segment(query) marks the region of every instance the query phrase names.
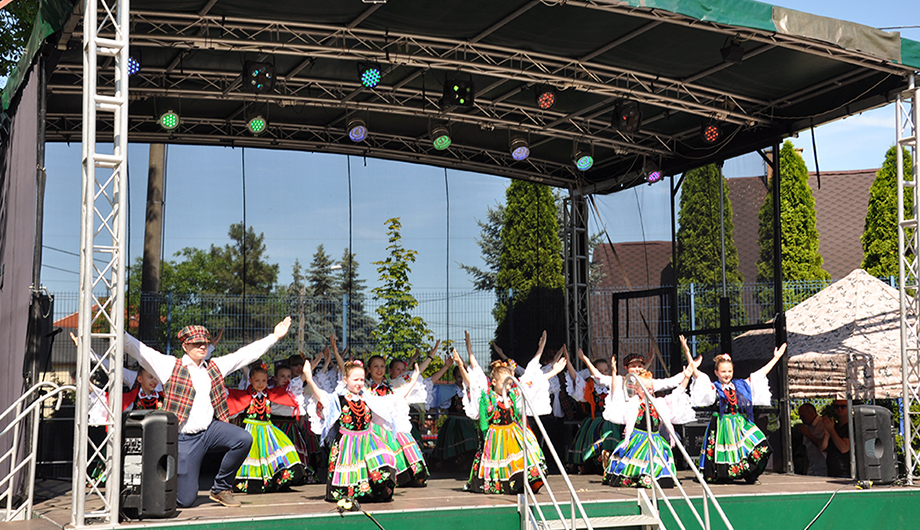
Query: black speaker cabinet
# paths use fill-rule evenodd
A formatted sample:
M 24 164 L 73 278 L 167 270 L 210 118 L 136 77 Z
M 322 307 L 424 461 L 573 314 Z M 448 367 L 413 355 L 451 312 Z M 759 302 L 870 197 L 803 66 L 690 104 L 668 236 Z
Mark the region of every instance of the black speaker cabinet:
M 140 519 L 148 517 L 169 517 L 175 513 L 177 497 L 177 455 L 178 421 L 176 416 L 172 413 L 160 410 L 140 410 L 129 412 L 125 415 L 122 434 L 123 441 L 122 460 L 123 479 L 122 484 L 122 510 L 128 517 Z
M 876 483 L 885 484 L 894 482 L 897 477 L 897 467 L 896 456 L 892 431 L 892 413 L 887 409 L 879 406 L 869 405 L 856 405 L 854 409 L 854 448 L 856 460 L 856 472 L 857 480 L 871 480 Z

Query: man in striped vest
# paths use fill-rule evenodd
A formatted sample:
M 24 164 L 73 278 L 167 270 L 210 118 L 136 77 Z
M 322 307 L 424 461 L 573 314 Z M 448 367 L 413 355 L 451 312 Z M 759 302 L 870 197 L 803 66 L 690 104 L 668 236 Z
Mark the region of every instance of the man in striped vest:
M 177 488 L 177 503 L 179 507 L 190 507 L 197 499 L 199 474 L 203 458 L 207 452 L 225 452 L 210 492 L 210 498 L 226 506 L 237 507 L 241 504 L 234 499 L 232 492 L 234 478 L 238 469 L 248 454 L 252 443 L 252 437 L 243 429 L 227 422 L 229 416 L 223 379 L 227 375 L 258 359 L 272 346 L 287 333 L 292 318 L 288 317 L 275 326 L 273 333 L 230 354 L 206 360 L 210 336 L 208 330 L 202 326 L 186 326 L 178 334 L 184 353 L 181 359 L 160 353 L 125 333 L 125 350 L 162 383 L 164 388 L 164 409 L 175 414 L 179 422 Z

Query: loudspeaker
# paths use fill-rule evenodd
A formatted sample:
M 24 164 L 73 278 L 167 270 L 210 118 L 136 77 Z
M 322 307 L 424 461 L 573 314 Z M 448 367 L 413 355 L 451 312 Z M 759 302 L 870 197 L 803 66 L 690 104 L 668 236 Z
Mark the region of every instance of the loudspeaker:
M 859 405 L 854 407 L 854 448 L 856 460 L 856 472 L 857 480 L 871 480 L 876 483 L 885 484 L 894 482 L 897 477 L 897 466 L 892 429 L 892 413 L 887 409 L 879 406 L 869 405 Z
M 145 517 L 169 517 L 175 513 L 177 497 L 177 455 L 178 421 L 175 414 L 160 410 L 139 410 L 128 412 L 125 416 L 123 425 L 122 466 L 123 473 L 122 488 L 122 505 L 124 513 L 131 518 L 141 519 Z
M 53 296 L 45 292 L 33 291 L 31 296 L 27 334 L 26 352 L 23 363 L 23 378 L 30 381 L 36 380 L 39 374 L 48 370 L 50 363 L 53 339 L 56 334 L 63 331 L 59 328 L 53 331 L 53 314 L 54 300 Z

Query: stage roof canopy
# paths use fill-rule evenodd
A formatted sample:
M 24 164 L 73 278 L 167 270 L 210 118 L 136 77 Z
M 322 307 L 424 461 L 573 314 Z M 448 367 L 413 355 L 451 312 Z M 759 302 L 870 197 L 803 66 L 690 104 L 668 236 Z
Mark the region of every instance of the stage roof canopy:
M 238 0 L 131 0 L 131 53 L 141 70 L 130 77 L 130 141 L 263 147 L 367 156 L 469 170 L 607 194 L 640 184 L 653 168 L 670 174 L 770 146 L 778 138 L 892 101 L 920 66 L 920 43 L 862 25 L 820 17 L 749 0 L 441 0 L 393 0 L 374 4 L 356 0 L 273 2 Z M 56 62 L 48 79 L 47 140 L 79 142 L 82 116 L 82 1 L 58 31 Z M 263 95 L 246 91 L 246 62 L 269 63 L 275 70 L 275 86 Z M 475 90 L 471 108 L 442 99 L 445 85 L 462 88 L 470 80 Z M 614 114 L 628 111 L 634 103 L 643 117 L 637 131 L 627 132 L 614 125 Z M 382 81 L 374 89 L 362 86 L 358 69 L 369 64 L 380 68 Z M 363 121 L 369 133 L 362 142 L 352 142 L 345 128 L 355 118 Z M 722 137 L 712 145 L 702 141 L 700 128 L 711 121 L 721 125 Z M 433 148 L 431 130 L 443 125 L 452 139 L 449 149 Z M 531 156 L 519 162 L 512 158 L 510 145 L 518 136 L 528 144 Z M 158 123 L 159 116 L 170 109 L 180 116 L 179 127 L 167 132 Z M 593 154 L 594 166 L 581 172 L 572 163 L 576 150 Z M 540 109 L 535 94 L 547 86 L 555 89 L 555 105 Z M 268 125 L 260 136 L 247 131 L 248 120 L 261 115 Z M 112 76 L 112 65 L 100 64 L 99 77 Z

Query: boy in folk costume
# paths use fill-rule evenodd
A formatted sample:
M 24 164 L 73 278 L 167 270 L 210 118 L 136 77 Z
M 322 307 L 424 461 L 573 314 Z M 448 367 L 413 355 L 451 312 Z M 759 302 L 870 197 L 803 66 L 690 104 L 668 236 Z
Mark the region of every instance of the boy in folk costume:
M 226 375 L 256 360 L 287 333 L 291 320 L 289 316 L 276 325 L 272 334 L 233 353 L 205 361 L 210 335 L 204 326 L 187 326 L 179 332 L 178 337 L 185 353 L 181 359 L 161 353 L 145 345 L 129 334 L 125 334 L 125 351 L 140 362 L 145 369 L 152 373 L 163 383 L 165 396 L 163 408 L 177 415 L 179 422 L 177 486 L 177 503 L 179 507 L 190 507 L 197 498 L 199 473 L 204 455 L 210 451 L 225 451 L 209 497 L 226 506 L 241 506 L 233 497 L 232 490 L 236 472 L 248 453 L 252 443 L 252 436 L 241 428 L 227 423 L 229 417 L 224 380 Z

